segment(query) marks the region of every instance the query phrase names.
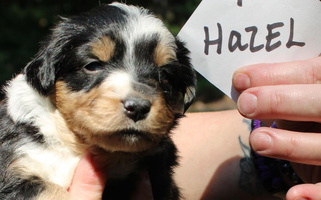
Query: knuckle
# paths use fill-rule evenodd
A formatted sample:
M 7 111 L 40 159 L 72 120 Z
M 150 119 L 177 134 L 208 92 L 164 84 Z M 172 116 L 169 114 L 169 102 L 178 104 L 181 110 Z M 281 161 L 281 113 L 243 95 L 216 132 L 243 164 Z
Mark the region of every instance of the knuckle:
M 319 84 L 321 83 L 321 67 L 320 60 L 316 60 L 315 58 L 315 60 L 311 60 L 310 65 L 310 66 L 306 72 L 306 83 Z
M 292 137 L 290 138 L 289 139 L 289 140 L 286 145 L 285 148 L 284 154 L 285 158 L 289 159 L 290 157 L 291 159 L 295 158 L 296 154 L 295 156 L 296 152 L 295 154 L 296 151 L 295 151 L 297 147 L 298 143 L 297 139 Z
M 270 101 L 269 99 L 270 107 L 270 114 L 275 115 L 275 114 L 279 114 L 283 106 L 283 104 L 285 101 L 284 95 L 280 92 L 276 90 L 272 91 L 271 90 L 270 97 Z

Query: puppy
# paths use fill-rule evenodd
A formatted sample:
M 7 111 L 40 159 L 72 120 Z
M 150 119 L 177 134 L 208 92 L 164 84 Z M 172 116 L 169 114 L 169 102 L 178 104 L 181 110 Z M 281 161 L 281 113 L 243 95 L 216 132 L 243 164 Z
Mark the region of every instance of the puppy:
M 22 199 L 53 200 L 70 199 L 66 190 L 70 184 L 76 167 L 80 159 L 87 151 L 91 151 L 103 163 L 108 166 L 108 182 L 102 199 L 115 200 L 129 199 L 142 172 L 148 172 L 153 190 L 154 200 L 172 200 L 179 199 L 179 191 L 172 178 L 173 168 L 177 163 L 176 149 L 169 135 L 194 98 L 195 88 L 195 74 L 188 57 L 189 52 L 182 43 L 169 32 L 160 20 L 156 18 L 147 10 L 118 3 L 108 5 L 104 5 L 85 13 L 69 18 L 65 18 L 54 28 L 52 33 L 42 45 L 40 51 L 24 70 L 9 82 L 5 89 L 6 97 L 2 104 L 0 112 L 0 200 Z

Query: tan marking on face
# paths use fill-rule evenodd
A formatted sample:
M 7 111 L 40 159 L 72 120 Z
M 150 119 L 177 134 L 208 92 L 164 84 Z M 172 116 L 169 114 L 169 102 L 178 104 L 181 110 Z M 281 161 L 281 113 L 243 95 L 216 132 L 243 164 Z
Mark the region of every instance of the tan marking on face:
M 65 120 L 69 128 L 85 143 L 94 146 L 98 146 L 109 151 L 115 151 L 138 152 L 152 147 L 158 144 L 161 138 L 168 133 L 173 124 L 174 116 L 172 112 L 167 107 L 164 98 L 160 95 L 156 95 L 150 99 L 152 102 L 152 107 L 146 119 L 135 122 L 130 119 L 125 115 L 122 100 L 125 94 L 117 94 L 117 85 L 113 84 L 108 84 L 108 78 L 98 87 L 94 88 L 88 92 L 70 92 L 63 81 L 58 81 L 56 85 L 55 104 Z M 116 135 L 115 132 L 129 129 L 149 133 L 148 139 L 121 135 Z
M 97 57 L 100 61 L 107 62 L 111 59 L 114 54 L 115 48 L 115 43 L 107 36 L 103 36 L 103 37 L 93 43 L 91 46 L 92 53 Z
M 57 110 L 54 114 L 54 116 L 56 124 L 58 131 L 57 133 L 59 137 L 62 141 L 64 145 L 68 146 L 69 149 L 72 149 L 73 153 L 74 151 L 76 155 L 83 155 L 88 149 L 88 145 L 81 142 L 80 138 L 76 137 L 72 131 L 69 128 L 61 113 L 58 111 Z
M 160 43 L 159 42 L 155 49 L 154 55 L 154 59 L 157 66 L 159 67 L 164 65 L 174 60 L 176 60 L 176 53 L 173 47 Z

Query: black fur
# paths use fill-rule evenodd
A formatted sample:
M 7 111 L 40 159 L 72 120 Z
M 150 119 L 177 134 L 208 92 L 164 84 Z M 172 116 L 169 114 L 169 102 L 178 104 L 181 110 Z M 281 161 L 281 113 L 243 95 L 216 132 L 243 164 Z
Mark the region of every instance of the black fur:
M 124 23 L 126 14 L 125 12 L 118 8 L 112 6 L 104 5 L 102 6 L 84 13 L 70 18 L 64 18 L 62 22 L 56 28 L 53 33 L 42 45 L 41 49 L 37 55 L 27 66 L 23 72 L 26 73 L 28 82 L 37 90 L 42 94 L 48 95 L 52 88 L 56 80 L 59 75 L 68 73 L 72 69 L 78 68 L 83 66 L 89 61 L 78 59 L 89 53 L 82 50 L 82 45 L 86 44 L 99 35 L 102 35 L 108 33 L 117 39 L 117 28 L 115 31 L 111 26 L 118 23 Z M 117 53 L 118 54 L 122 54 L 121 47 Z M 117 44 L 120 48 L 123 44 Z M 75 89 L 83 88 L 77 86 Z M 70 66 L 67 69 L 64 65 Z M 105 30 L 101 30 L 102 26 Z
M 130 155 L 131 159 L 136 159 L 140 161 L 136 168 L 135 172 L 130 175 L 123 180 L 116 179 L 116 180 L 111 179 L 107 181 L 107 186 L 103 198 L 105 200 L 109 200 L 130 199 L 131 195 L 135 192 L 137 182 L 141 180 L 142 172 L 148 172 L 152 188 L 153 195 L 155 200 L 175 200 L 179 199 L 180 195 L 178 188 L 172 178 L 173 170 L 177 164 L 177 150 L 171 139 L 165 137 L 158 147 L 147 152 L 138 154 L 136 156 Z
M 6 106 L 2 104 L 0 111 L 0 120 L 1 118 L 0 128 L 1 132 L 0 137 L 0 161 L 1 165 L 0 170 L 0 200 L 11 200 L 15 199 L 19 200 L 32 199 L 38 195 L 44 188 L 42 181 L 37 177 L 32 176 L 27 179 L 23 179 L 17 174 L 8 170 L 9 165 L 17 159 L 19 156 L 14 154 L 15 149 L 19 148 L 25 143 L 31 142 L 35 142 L 40 144 L 44 143 L 42 135 L 38 134 L 37 128 L 27 124 L 15 124 L 7 113 Z
M 135 191 L 135 186 L 141 177 L 141 173 L 147 171 L 150 178 L 155 200 L 176 200 L 180 198 L 179 190 L 172 177 L 174 168 L 177 164 L 177 150 L 170 137 L 171 131 L 177 124 L 178 120 L 192 103 L 194 92 L 190 91 L 195 88 L 195 73 L 192 67 L 188 56 L 189 52 L 180 40 L 176 38 L 176 54 L 177 59 L 162 66 L 156 66 L 153 53 L 159 41 L 160 35 L 156 34 L 148 36 L 144 35 L 134 43 L 134 66 L 128 66 L 125 57 L 127 52 L 126 45 L 126 39 L 119 33 L 127 31 L 124 27 L 127 22 L 128 13 L 115 6 L 104 5 L 88 12 L 69 18 L 64 18 L 56 27 L 53 32 L 42 45 L 41 49 L 34 59 L 24 68 L 23 73 L 28 84 L 43 97 L 52 97 L 56 81 L 63 81 L 71 92 L 81 91 L 88 92 L 100 85 L 109 74 L 118 69 L 127 69 L 140 84 L 135 85 L 137 91 L 141 91 L 147 94 L 161 93 L 168 108 L 175 116 L 167 130 L 168 134 L 160 141 L 158 146 L 139 153 L 114 152 L 135 165 L 134 171 L 124 178 L 109 177 L 103 199 L 110 200 L 129 199 L 131 194 Z M 9 166 L 22 155 L 16 155 L 15 150 L 26 144 L 42 145 L 46 149 L 45 136 L 34 123 L 16 123 L 8 113 L 8 102 L 4 101 L 0 111 L 0 199 L 27 199 L 36 199 L 38 195 L 46 189 L 47 185 L 40 177 L 22 174 L 14 169 L 8 170 Z M 102 37 L 107 34 L 115 44 L 115 50 L 112 58 L 106 62 L 99 61 L 88 47 L 95 39 Z M 133 130 L 124 130 L 121 134 L 137 134 L 137 137 L 148 137 L 149 133 L 137 132 Z M 153 91 L 146 91 L 151 87 Z M 92 70 L 96 73 L 87 73 Z

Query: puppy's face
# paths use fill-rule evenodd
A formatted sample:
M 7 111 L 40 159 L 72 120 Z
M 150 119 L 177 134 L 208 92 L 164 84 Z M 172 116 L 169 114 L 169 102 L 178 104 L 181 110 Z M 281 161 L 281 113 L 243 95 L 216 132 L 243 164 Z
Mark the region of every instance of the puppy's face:
M 187 56 L 188 52 L 180 41 L 174 38 L 159 20 L 145 10 L 131 6 L 120 4 L 112 4 L 103 6 L 78 16 L 63 20 L 56 28 L 37 56 L 25 69 L 28 82 L 40 93 L 51 98 L 53 103 L 62 115 L 71 131 L 84 143 L 98 146 L 110 151 L 136 152 L 145 150 L 156 145 L 174 126 L 178 117 L 182 114 L 191 102 L 194 96 L 195 76 Z

